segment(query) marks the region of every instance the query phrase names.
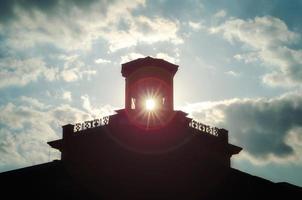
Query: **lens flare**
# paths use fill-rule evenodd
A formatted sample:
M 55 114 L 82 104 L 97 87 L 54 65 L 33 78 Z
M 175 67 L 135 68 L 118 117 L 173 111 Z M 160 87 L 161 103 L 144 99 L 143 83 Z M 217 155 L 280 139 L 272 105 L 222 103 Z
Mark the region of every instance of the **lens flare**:
M 153 111 L 155 109 L 156 105 L 154 99 L 147 99 L 145 103 L 146 109 L 146 110 L 150 111 Z

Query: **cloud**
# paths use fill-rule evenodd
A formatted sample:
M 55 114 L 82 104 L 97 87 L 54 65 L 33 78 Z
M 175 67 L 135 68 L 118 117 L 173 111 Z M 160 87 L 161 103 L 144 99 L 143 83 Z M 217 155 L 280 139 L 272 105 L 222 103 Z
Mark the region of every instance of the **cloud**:
M 227 14 L 225 10 L 221 10 L 216 13 L 214 15 L 215 18 L 222 18 L 226 17 Z
M 54 80 L 57 72 L 57 68 L 51 68 L 47 67 L 45 63 L 42 59 L 38 58 L 19 59 L 11 58 L 3 58 L 1 59 L 0 60 L 0 88 L 16 85 L 19 86 L 23 86 L 33 81 L 38 81 L 36 80 L 40 77 L 46 78 L 45 79 L 50 81 Z
M 253 63 L 254 62 L 259 61 L 258 54 L 258 52 L 248 52 L 250 53 L 242 54 L 238 54 L 234 55 L 234 58 L 239 61 L 242 61 L 247 64 L 249 63 Z
M 59 158 L 59 152 L 51 149 L 47 144 L 47 142 L 55 139 L 59 139 L 61 134 L 60 126 L 70 123 L 75 123 L 80 122 L 94 118 L 93 114 L 84 110 L 66 104 L 62 104 L 58 106 L 48 105 L 32 97 L 22 96 L 22 97 L 4 105 L 0 105 L 0 171 L 46 162 L 55 159 Z M 107 106 L 99 106 L 97 110 L 98 117 L 108 115 L 108 110 L 113 107 Z M 94 109 L 94 107 L 88 107 L 90 111 Z M 87 99 L 89 101 L 88 96 Z
M 1 33 L 4 37 L 9 47 L 15 49 L 25 49 L 33 47 L 40 44 L 50 44 L 66 50 L 85 49 L 89 49 L 92 41 L 95 39 L 97 30 L 102 21 L 103 20 L 98 20 L 105 17 L 108 8 L 113 1 L 100 0 L 100 1 L 91 0 L 83 2 L 77 0 L 59 1 L 61 0 L 47 1 L 33 1 L 9 1 L 1 2 L 1 9 L 5 15 L 0 15 L 0 27 Z
M 84 6 L 76 1 L 57 1 L 54 3 L 49 3 L 52 10 L 42 9 L 32 3 L 26 6 L 16 3 L 10 12 L 14 14 L 6 24 L 0 23 L 0 34 L 4 36 L 5 42 L 11 49 L 18 50 L 22 50 L 32 48 L 43 44 L 51 45 L 69 52 L 77 50 L 86 51 L 90 50 L 93 42 L 99 39 L 103 39 L 107 41 L 111 52 L 124 48 L 135 46 L 140 43 L 152 44 L 158 42 L 167 41 L 173 44 L 178 44 L 184 42 L 178 35 L 179 26 L 178 22 L 159 17 L 148 17 L 141 15 L 133 15 L 133 11 L 140 6 L 145 6 L 145 0 L 137 0 L 135 1 L 112 1 L 110 4 L 109 1 L 93 1 Z
M 176 63 L 180 61 L 178 59 L 177 57 L 179 56 L 177 53 L 175 57 L 171 57 L 171 56 L 165 53 L 159 52 L 161 53 L 157 53 L 154 55 L 148 55 L 153 57 L 156 58 L 163 59 L 167 61 L 172 63 Z M 142 58 L 147 57 L 144 55 L 139 53 L 133 52 L 131 53 L 129 53 L 123 56 L 121 56 L 121 63 L 125 63 L 130 61 L 133 60 L 140 58 Z
M 63 90 L 62 99 L 66 100 L 70 102 L 72 101 L 72 95 L 70 91 L 64 91 Z
M 111 61 L 109 60 L 104 59 L 100 58 L 99 58 L 95 60 L 95 63 L 98 64 L 111 63 Z
M 86 94 L 81 96 L 82 101 L 82 105 L 83 109 L 85 109 L 89 114 L 95 118 L 98 118 L 100 116 L 106 116 L 114 114 L 117 109 L 117 108 L 114 107 L 110 105 L 100 106 L 102 107 L 96 106 L 91 105 L 91 102 L 89 96 Z
M 276 162 L 301 161 L 300 156 L 302 152 L 301 140 L 302 134 L 302 97 L 301 92 L 292 92 L 279 97 L 271 98 L 243 99 L 233 99 L 215 102 L 206 102 L 189 105 L 183 109 L 190 113 L 195 118 L 202 122 L 229 129 L 230 142 L 243 147 L 244 151 L 242 155 L 247 155 L 254 162 Z
M 95 75 L 96 74 L 96 70 L 94 70 L 88 66 L 82 61 L 80 59 L 78 55 L 71 55 L 67 56 L 65 55 L 61 55 L 59 58 L 64 61 L 63 68 L 60 72 L 59 75 L 61 78 L 67 82 L 71 82 L 76 81 L 83 78 L 85 76 L 89 78 L 90 78 L 91 75 Z
M 87 95 L 82 95 L 84 96 L 81 96 L 82 101 L 83 99 L 83 105 L 82 105 L 84 109 L 88 111 L 88 112 L 92 112 L 92 108 L 90 103 L 89 96 Z
M 203 23 L 190 21 L 189 20 L 188 24 L 193 30 L 197 30 L 196 31 L 201 29 L 205 29 L 205 25 L 204 27 Z
M 300 39 L 301 35 L 288 29 L 287 25 L 281 20 L 277 18 L 269 16 L 262 17 L 256 17 L 253 19 L 244 20 L 240 19 L 230 19 L 218 26 L 210 29 L 211 33 L 221 33 L 223 37 L 232 43 L 238 41 L 250 48 L 250 52 L 243 54 L 238 54 L 233 57 L 238 60 L 242 60 L 246 63 L 257 61 L 261 61 L 263 65 L 272 70 L 273 71 L 263 76 L 263 82 L 272 86 L 299 86 L 302 82 L 302 50 L 290 48 L 290 45 L 295 44 Z
M 226 39 L 232 42 L 236 40 L 247 44 L 257 50 L 260 49 L 266 49 L 269 47 L 273 47 L 286 44 L 293 43 L 299 38 L 298 34 L 289 30 L 285 23 L 281 20 L 277 18 L 268 16 L 262 17 L 255 17 L 252 21 L 252 19 L 245 20 L 239 19 L 230 19 L 220 26 L 211 28 L 211 31 L 214 33 L 221 32 Z
M 132 53 L 128 53 L 128 54 L 121 57 L 121 63 L 125 63 L 130 61 L 133 60 L 140 58 L 146 57 L 142 54 L 133 52 Z
M 234 77 L 238 77 L 240 74 L 231 70 L 226 72 L 224 73 L 226 74 Z
M 80 122 L 90 119 L 92 119 L 92 116 L 88 113 L 85 111 L 71 106 L 67 104 L 61 104 L 60 106 L 54 107 L 47 112 L 47 115 L 49 115 L 53 121 L 54 125 L 60 126 L 71 123 Z
M 76 56 L 64 56 L 64 55 L 58 58 L 64 61 L 63 66 L 53 67 L 48 66 L 43 59 L 38 57 L 21 59 L 8 57 L 9 58 L 0 58 L 0 88 L 3 88 L 11 86 L 24 86 L 32 82 L 38 81 L 39 79 L 43 79 L 47 81 L 63 80 L 67 82 L 75 81 L 81 79 L 85 77 L 89 78 L 91 76 L 96 74 L 96 70 L 94 70 L 88 66 Z
M 128 20 L 129 25 L 127 30 L 118 30 L 117 26 L 113 26 L 109 31 L 103 31 L 102 37 L 104 37 L 109 43 L 109 48 L 111 52 L 124 48 L 135 46 L 140 43 L 153 44 L 153 43 L 166 41 L 170 43 L 175 45 L 183 43 L 183 41 L 177 34 L 179 27 L 179 23 L 175 22 L 162 18 L 158 17 L 152 19 L 144 16 L 140 16 L 134 17 L 128 14 L 129 15 L 122 15 L 124 16 L 123 20 Z
M 0 107 L 1 114 L 0 117 L 0 136 L 1 140 L 0 145 L 0 169 L 3 170 L 13 167 L 14 168 L 47 161 L 48 159 L 48 154 L 49 150 L 47 148 L 46 141 L 52 139 L 56 138 L 56 134 L 49 124 L 51 120 L 49 116 L 46 115 L 38 109 L 33 107 L 25 106 L 18 106 L 12 103 L 9 103 Z
M 176 63 L 180 61 L 176 58 L 174 58 L 165 53 L 158 53 L 154 56 L 157 58 L 163 59 L 167 61 L 172 63 Z
M 302 82 L 302 50 L 297 50 L 291 49 L 287 47 L 277 47 L 279 48 L 270 49 L 260 52 L 259 55 L 260 59 L 268 65 L 274 67 L 275 67 L 273 71 L 263 76 L 263 82 L 273 86 L 287 86 L 285 87 L 301 86 Z
M 127 1 L 89 1 L 89 3 L 82 3 L 75 0 L 73 1 L 45 1 L 48 3 L 33 3 L 33 1 L 18 2 L 18 1 L 4 2 L 8 10 L 7 17 L 10 19 L 0 19 L 0 31 L 1 39 L 0 52 L 1 56 L 0 61 L 0 88 L 11 86 L 24 86 L 32 82 L 40 80 L 74 82 L 86 78 L 88 79 L 97 74 L 96 64 L 107 63 L 111 61 L 101 58 L 96 59 L 94 63 L 89 63 L 88 58 L 96 44 L 101 41 L 105 43 L 101 50 L 107 51 L 107 54 L 126 48 L 133 47 L 142 44 L 146 45 L 165 42 L 173 45 L 177 45 L 183 42 L 181 37 L 178 34 L 180 23 L 176 20 L 171 20 L 163 18 L 159 16 L 149 16 L 139 15 L 134 12 L 137 8 L 145 6 L 145 0 Z
M 34 98 L 25 96 L 21 96 L 20 99 L 22 102 L 24 104 L 35 109 L 43 110 L 49 108 L 49 106 L 48 106 Z
M 31 11 L 36 9 L 47 13 L 48 14 L 55 14 L 56 9 L 58 9 L 58 7 L 62 7 L 67 12 L 69 12 L 69 9 L 73 6 L 84 9 L 85 8 L 89 8 L 90 5 L 96 1 L 94 0 L 88 0 L 83 3 L 82 1 L 76 0 L 68 0 L 64 1 L 56 0 L 46 0 L 42 1 L 30 0 L 23 1 L 9 0 L 2 0 L 1 2 L 0 13 L 0 22 L 6 22 L 16 18 L 17 13 L 16 12 L 16 7 L 22 8 Z M 107 4 L 111 1 L 98 1 L 102 3 L 104 8 L 106 8 L 106 4 Z

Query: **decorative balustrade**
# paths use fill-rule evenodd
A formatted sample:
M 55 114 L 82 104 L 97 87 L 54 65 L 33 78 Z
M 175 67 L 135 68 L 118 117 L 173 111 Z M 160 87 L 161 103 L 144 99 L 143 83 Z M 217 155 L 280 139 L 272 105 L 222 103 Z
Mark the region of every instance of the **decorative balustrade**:
M 207 133 L 211 135 L 216 136 L 218 137 L 219 135 L 219 131 L 220 129 L 216 127 L 212 127 L 196 121 L 195 120 L 191 120 L 190 124 L 189 122 L 189 127 L 196 129 L 202 132 Z
M 77 132 L 89 129 L 98 127 L 106 125 L 110 124 L 109 123 L 109 116 L 107 116 L 97 119 L 86 121 L 85 121 L 81 123 L 76 123 L 74 127 L 74 132 Z
M 83 123 L 76 123 L 74 126 L 74 132 L 77 132 L 85 130 L 102 126 L 110 124 L 109 123 L 109 116 L 105 116 L 105 117 L 100 118 L 82 122 Z M 189 124 L 189 127 L 198 130 L 202 133 L 206 133 L 217 137 L 221 135 L 219 134 L 221 130 L 221 129 L 207 125 L 204 124 L 200 122 L 196 121 L 192 119 Z

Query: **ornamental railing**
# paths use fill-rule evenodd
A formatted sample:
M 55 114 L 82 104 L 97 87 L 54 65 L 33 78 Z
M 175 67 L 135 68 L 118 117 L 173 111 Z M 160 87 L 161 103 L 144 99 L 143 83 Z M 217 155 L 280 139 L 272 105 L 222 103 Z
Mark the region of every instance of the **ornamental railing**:
M 105 116 L 105 117 L 100 118 L 86 121 L 79 123 L 74 124 L 73 128 L 73 132 L 79 132 L 85 130 L 103 126 L 108 125 L 110 117 L 109 116 Z M 220 134 L 224 134 L 221 132 L 227 132 L 227 130 L 223 129 L 218 129 L 220 128 L 210 126 L 197 121 L 192 119 L 189 124 L 189 127 L 194 129 L 200 131 L 200 133 L 204 133 L 212 135 L 218 137 L 223 135 Z
M 108 125 L 109 123 L 109 116 L 106 116 L 101 118 L 85 121 L 81 123 L 76 123 L 74 126 L 74 132 L 77 132 L 89 129 L 98 127 Z
M 220 129 L 216 127 L 212 127 L 208 125 L 206 125 L 200 122 L 193 120 L 191 120 L 190 124 L 189 122 L 189 127 L 193 128 L 200 131 L 211 135 L 216 136 L 218 137 L 219 135 L 219 131 Z

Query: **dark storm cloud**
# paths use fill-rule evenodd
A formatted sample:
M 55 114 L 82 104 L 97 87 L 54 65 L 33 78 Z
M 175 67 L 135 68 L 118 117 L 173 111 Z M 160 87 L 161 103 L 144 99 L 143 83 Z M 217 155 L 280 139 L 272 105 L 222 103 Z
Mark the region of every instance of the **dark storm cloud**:
M 294 128 L 302 127 L 302 95 L 296 94 L 289 94 L 278 98 L 268 99 L 251 99 L 241 100 L 239 99 L 227 102 L 222 102 L 214 105 L 209 111 L 199 112 L 192 113 L 194 117 L 204 118 L 206 112 L 211 112 L 215 119 L 215 113 L 222 112 L 224 117 L 222 122 L 217 125 L 227 128 L 230 132 L 231 142 L 243 147 L 248 153 L 257 158 L 265 159 L 267 156 L 272 155 L 279 158 L 285 158 L 294 154 L 298 154 L 293 147 L 293 144 L 287 141 L 290 131 L 295 130 Z M 302 132 L 297 132 L 294 134 L 302 135 Z M 208 113 L 206 117 L 210 117 Z
M 1 0 L 0 5 L 0 22 L 4 23 L 8 22 L 16 17 L 15 8 L 18 7 L 29 12 L 36 9 L 48 14 L 56 14 L 56 9 L 60 7 L 63 8 L 67 13 L 71 7 L 75 6 L 79 8 L 84 9 L 89 8 L 93 3 L 97 1 L 98 0 L 84 0 L 86 1 L 78 0 L 67 0 L 63 1 L 57 0 Z M 107 4 L 114 2 L 115 1 L 105 0 L 101 0 L 103 1 L 98 1 L 102 4 L 103 10 L 101 11 L 106 11 Z
M 247 151 L 257 156 L 267 155 L 271 153 L 282 157 L 293 153 L 293 148 L 284 142 L 287 134 L 290 129 L 296 126 L 302 126 L 302 102 L 300 97 L 296 106 L 295 103 L 296 99 L 291 98 L 272 100 L 274 101 L 267 101 L 263 100 L 258 102 L 256 101 L 237 102 L 225 108 L 225 124 L 232 129 L 231 137 L 233 137 L 240 141 L 240 142 Z

